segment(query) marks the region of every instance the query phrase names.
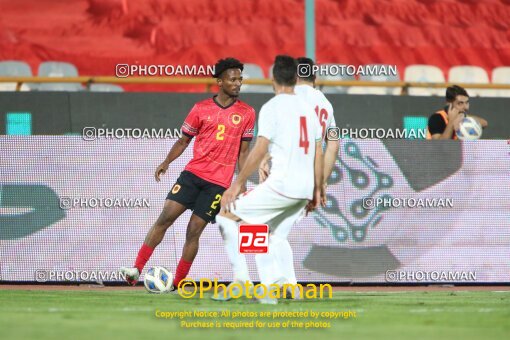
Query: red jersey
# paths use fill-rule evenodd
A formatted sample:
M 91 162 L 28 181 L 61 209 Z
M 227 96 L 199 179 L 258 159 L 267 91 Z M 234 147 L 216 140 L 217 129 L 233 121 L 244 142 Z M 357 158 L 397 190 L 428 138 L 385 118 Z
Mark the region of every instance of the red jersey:
M 255 118 L 254 108 L 239 100 L 234 101 L 231 105 L 224 107 L 217 103 L 215 97 L 204 100 L 195 104 L 182 125 L 182 133 L 190 137 L 196 136 L 193 152 L 193 158 L 184 169 L 207 181 L 228 188 L 231 184 L 240 149 L 241 141 L 249 141 L 253 138 Z

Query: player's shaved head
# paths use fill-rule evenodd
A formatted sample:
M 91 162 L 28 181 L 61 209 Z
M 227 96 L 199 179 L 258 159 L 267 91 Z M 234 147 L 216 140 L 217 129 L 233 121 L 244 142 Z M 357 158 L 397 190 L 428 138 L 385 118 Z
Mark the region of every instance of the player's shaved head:
M 275 82 L 280 85 L 287 86 L 293 86 L 296 84 L 297 74 L 297 60 L 289 56 L 285 55 L 278 55 L 275 59 L 273 70 L 273 77 Z
M 230 58 L 220 59 L 215 65 L 215 72 L 213 75 L 214 78 L 221 78 L 225 71 L 229 69 L 238 69 L 243 72 L 244 66 L 238 59 L 232 58 L 228 57 Z

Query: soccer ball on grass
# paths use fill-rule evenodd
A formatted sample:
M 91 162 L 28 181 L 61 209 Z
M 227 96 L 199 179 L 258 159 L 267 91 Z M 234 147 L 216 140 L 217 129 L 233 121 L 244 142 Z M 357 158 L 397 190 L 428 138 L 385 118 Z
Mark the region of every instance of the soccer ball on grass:
M 151 293 L 164 293 L 170 291 L 173 287 L 173 275 L 170 271 L 163 267 L 157 266 L 150 268 L 147 272 L 144 277 L 144 284 L 146 289 Z

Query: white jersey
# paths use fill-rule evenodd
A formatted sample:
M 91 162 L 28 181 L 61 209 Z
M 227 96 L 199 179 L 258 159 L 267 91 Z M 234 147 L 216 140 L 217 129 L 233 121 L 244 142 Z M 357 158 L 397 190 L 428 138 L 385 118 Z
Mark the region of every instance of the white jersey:
M 267 138 L 270 142 L 269 148 L 272 164 L 270 175 L 266 181 L 270 188 L 280 194 L 291 198 L 304 199 L 312 199 L 314 186 L 314 172 L 315 144 L 322 139 L 322 130 L 313 108 L 297 95 L 293 94 L 278 94 L 262 106 L 259 116 L 258 127 L 258 136 Z
M 313 107 L 321 125 L 322 131 L 322 136 L 324 140 L 328 128 L 336 127 L 336 124 L 332 105 L 322 92 L 308 85 L 296 85 L 295 88 L 295 93 Z

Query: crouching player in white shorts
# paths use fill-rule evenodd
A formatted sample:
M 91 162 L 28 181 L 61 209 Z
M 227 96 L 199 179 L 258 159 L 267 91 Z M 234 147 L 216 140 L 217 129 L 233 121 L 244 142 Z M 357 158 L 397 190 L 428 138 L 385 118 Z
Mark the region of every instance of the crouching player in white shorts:
M 296 79 L 297 61 L 290 56 L 277 56 L 273 67 L 273 84 L 276 95 L 263 106 L 259 115 L 257 140 L 236 180 L 228 190 L 224 192 L 221 202 L 222 211 L 216 218 L 222 232 L 228 256 L 233 268 L 234 280 L 244 286 L 246 281 L 251 281 L 244 256 L 239 256 L 238 242 L 239 224 L 267 224 L 270 230 L 268 254 L 256 254 L 257 269 L 261 283 L 267 286 L 279 282 L 283 274 L 276 260 L 279 245 L 285 242 L 291 226 L 298 220 L 305 206 L 309 211 L 315 209 L 321 200 L 323 187 L 322 150 L 321 144 L 322 136 L 321 126 L 313 108 L 294 93 Z M 258 169 L 261 161 L 269 151 L 272 161 L 272 169 L 266 181 L 237 199 L 236 199 L 249 176 Z M 281 225 L 286 226 L 289 230 L 278 230 Z M 270 303 L 277 302 L 271 299 Z

